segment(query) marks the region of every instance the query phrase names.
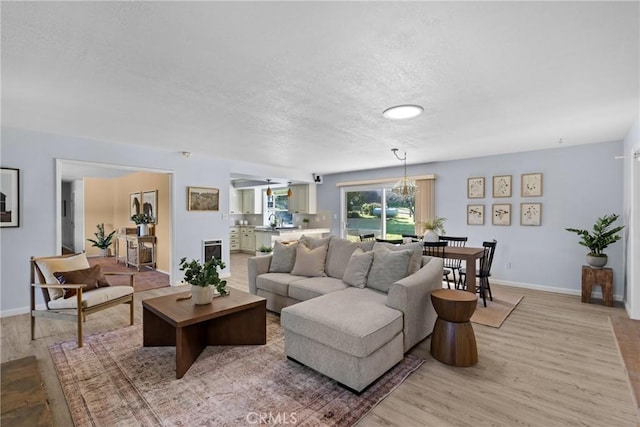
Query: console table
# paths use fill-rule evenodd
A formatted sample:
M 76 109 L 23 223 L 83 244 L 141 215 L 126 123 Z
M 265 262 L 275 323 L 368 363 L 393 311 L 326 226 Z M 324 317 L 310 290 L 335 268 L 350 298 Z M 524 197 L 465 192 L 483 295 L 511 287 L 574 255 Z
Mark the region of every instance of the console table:
M 140 236 L 125 234 L 116 234 L 115 257 L 116 263 L 123 262 L 127 266 L 135 266 L 139 272 L 141 267 L 145 267 L 156 268 L 156 236 Z M 120 247 L 121 241 L 125 246 L 125 252 L 122 256 L 120 253 Z

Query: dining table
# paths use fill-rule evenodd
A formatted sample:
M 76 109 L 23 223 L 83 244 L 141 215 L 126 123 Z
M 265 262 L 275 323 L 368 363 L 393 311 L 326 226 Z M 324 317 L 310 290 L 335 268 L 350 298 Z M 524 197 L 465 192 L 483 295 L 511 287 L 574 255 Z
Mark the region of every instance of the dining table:
M 466 288 L 467 291 L 476 294 L 476 261 L 484 257 L 484 248 L 472 247 L 468 247 L 446 246 L 444 252 L 444 258 L 457 259 L 464 260 L 466 263 L 466 279 L 467 283 Z

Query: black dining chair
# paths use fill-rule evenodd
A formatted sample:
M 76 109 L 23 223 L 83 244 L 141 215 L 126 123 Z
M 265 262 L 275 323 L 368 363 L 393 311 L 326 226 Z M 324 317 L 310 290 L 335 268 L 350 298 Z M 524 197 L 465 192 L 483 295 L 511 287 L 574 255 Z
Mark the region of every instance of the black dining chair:
M 460 288 L 462 286 L 462 282 L 460 272 L 462 260 L 456 259 L 446 258 L 444 264 L 445 268 L 450 269 L 452 273 L 453 278 L 456 288 Z M 468 237 L 439 236 L 439 241 L 446 241 L 448 244 L 448 246 L 462 247 L 466 246 L 466 242 L 468 241 Z M 458 276 L 456 279 L 456 271 L 458 271 Z
M 444 259 L 445 255 L 445 249 L 449 243 L 445 241 L 439 241 L 437 242 L 423 242 L 423 255 L 435 257 L 439 257 Z M 447 282 L 448 289 L 451 289 L 451 283 L 449 278 L 449 274 L 451 274 L 451 270 L 444 268 L 443 271 L 443 276 Z
M 388 243 L 396 245 L 403 244 L 405 240 L 401 239 L 385 239 L 375 238 L 376 243 L 377 242 Z
M 493 301 L 492 296 L 489 279 L 491 275 L 491 268 L 495 251 L 498 242 L 495 239 L 490 242 L 486 241 L 482 244 L 484 248 L 484 256 L 480 260 L 480 267 L 475 276 L 480 280 L 475 291 L 479 292 L 483 299 L 484 308 L 486 305 L 486 293 L 488 290 L 490 301 Z M 463 283 L 463 287 L 466 287 L 466 268 L 461 268 L 460 273 Z
M 374 241 L 375 239 L 375 234 L 373 233 L 369 233 L 371 234 L 365 234 L 358 236 L 360 237 L 360 241 Z

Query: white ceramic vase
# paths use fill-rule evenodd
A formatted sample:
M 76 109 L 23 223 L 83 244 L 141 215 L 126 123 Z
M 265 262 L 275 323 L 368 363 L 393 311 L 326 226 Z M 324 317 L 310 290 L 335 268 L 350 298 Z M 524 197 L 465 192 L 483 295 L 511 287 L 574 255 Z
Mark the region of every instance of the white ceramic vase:
M 423 241 L 428 242 L 438 242 L 439 240 L 439 235 L 435 232 L 432 230 L 430 229 L 425 232 L 423 237 Z
M 143 236 L 147 236 L 149 233 L 149 228 L 148 224 L 138 224 L 138 236 L 143 237 Z
M 191 285 L 191 292 L 193 300 L 196 305 L 204 305 L 209 304 L 212 300 L 214 295 L 215 287 L 211 286 L 199 286 Z

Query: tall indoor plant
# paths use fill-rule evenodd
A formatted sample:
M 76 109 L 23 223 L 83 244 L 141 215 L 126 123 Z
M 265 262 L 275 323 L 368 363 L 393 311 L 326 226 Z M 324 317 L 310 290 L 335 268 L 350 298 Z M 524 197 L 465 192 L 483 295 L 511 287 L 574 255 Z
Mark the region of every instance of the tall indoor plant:
M 423 241 L 430 242 L 435 242 L 439 241 L 439 234 L 445 234 L 444 223 L 447 219 L 445 217 L 436 217 L 428 219 L 422 222 L 422 226 L 425 231 L 423 238 Z
M 149 215 L 145 213 L 137 213 L 139 214 L 134 214 L 131 218 L 132 221 L 135 222 L 138 228 L 138 236 L 147 236 L 149 233 L 149 229 L 148 224 L 153 223 L 153 218 Z
M 608 256 L 601 251 L 607 248 L 610 244 L 614 243 L 622 237 L 616 233 L 622 230 L 625 226 L 618 226 L 612 229 L 608 228 L 618 219 L 619 215 L 615 214 L 599 217 L 593 227 L 592 233 L 584 229 L 570 228 L 566 228 L 567 231 L 577 233 L 581 238 L 580 244 L 590 249 L 587 255 L 587 263 L 591 266 L 597 268 L 602 268 L 608 263 Z
M 109 251 L 108 250 L 112 242 L 114 236 L 116 232 L 115 230 L 105 236 L 104 223 L 102 223 L 97 225 L 98 232 L 94 233 L 97 239 L 87 239 L 88 241 L 93 243 L 92 247 L 98 247 L 101 251 L 101 256 L 105 257 L 109 255 Z
M 222 296 L 226 295 L 230 292 L 226 288 L 227 280 L 221 280 L 219 276 L 218 268 L 224 269 L 225 265 L 223 261 L 217 258 L 213 257 L 203 264 L 199 260 L 194 260 L 187 262 L 185 257 L 180 260 L 180 270 L 184 272 L 184 281 L 191 285 L 191 292 L 195 304 L 199 305 L 208 304 L 212 299 L 214 295 L 214 288 Z

